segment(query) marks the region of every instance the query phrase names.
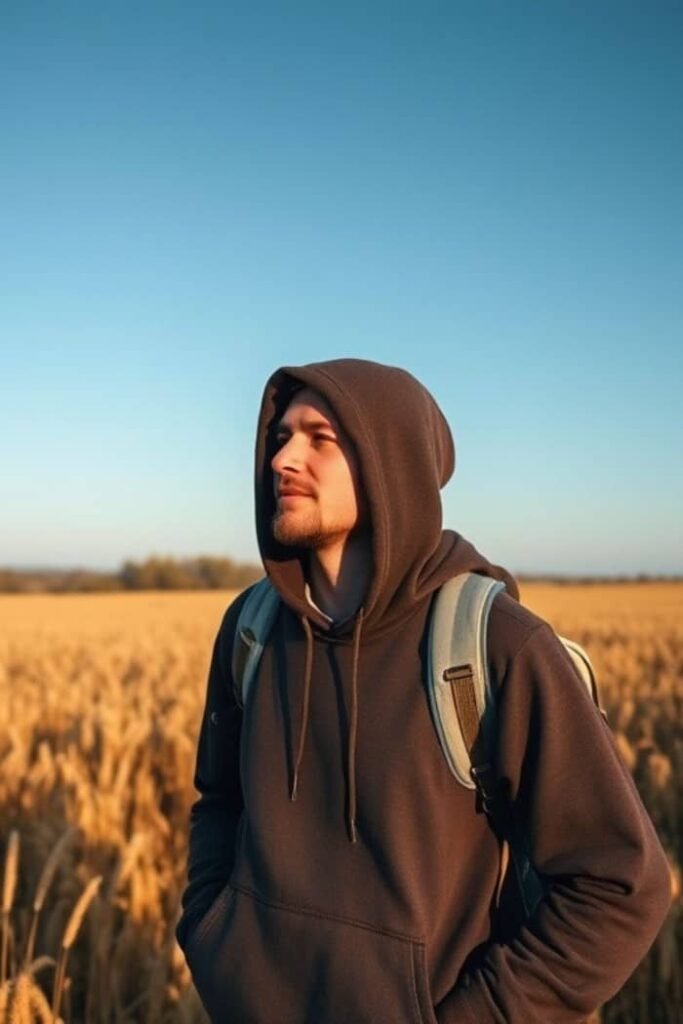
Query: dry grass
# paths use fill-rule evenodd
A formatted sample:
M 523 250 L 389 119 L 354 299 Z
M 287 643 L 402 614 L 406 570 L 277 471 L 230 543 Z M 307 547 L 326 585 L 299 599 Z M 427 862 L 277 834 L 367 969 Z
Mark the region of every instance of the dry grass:
M 211 645 L 222 613 L 232 596 L 225 592 L 0 597 L 0 855 L 10 861 L 4 884 L 6 937 L 3 942 L 6 979 L 0 987 L 0 1021 L 50 1021 L 59 983 L 59 1013 L 65 1022 L 110 1023 L 198 1024 L 205 1020 L 173 936 L 183 884 L 195 748 Z M 525 602 L 587 648 L 599 672 L 605 700 L 618 741 L 678 873 L 682 862 L 683 766 L 683 585 L 557 587 L 527 585 L 522 596 Z M 603 1014 L 607 1024 L 668 1024 L 683 1018 L 680 970 L 681 895 L 648 959 Z M 13 829 L 19 836 L 18 851 L 8 850 Z

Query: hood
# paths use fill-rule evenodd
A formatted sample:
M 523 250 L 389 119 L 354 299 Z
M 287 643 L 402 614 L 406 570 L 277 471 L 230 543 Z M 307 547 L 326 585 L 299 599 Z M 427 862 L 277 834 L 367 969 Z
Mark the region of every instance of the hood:
M 357 672 L 361 633 L 368 636 L 391 630 L 420 603 L 451 577 L 469 570 L 504 581 L 509 594 L 518 600 L 518 589 L 512 574 L 488 561 L 470 542 L 453 530 L 443 530 L 440 492 L 455 471 L 455 449 L 448 423 L 430 392 L 406 370 L 361 359 L 348 358 L 280 368 L 273 373 L 265 385 L 258 421 L 255 460 L 255 504 L 257 537 L 265 571 L 284 603 L 299 617 L 307 639 L 307 667 L 297 749 L 290 789 L 292 800 L 296 795 L 308 717 L 313 631 L 354 644 L 348 749 L 349 833 L 355 841 L 355 749 L 357 710 Z M 370 584 L 361 609 L 337 628 L 308 601 L 305 590 L 307 551 L 282 545 L 273 538 L 271 527 L 275 506 L 271 460 L 275 451 L 275 428 L 295 390 L 304 385 L 316 390 L 327 401 L 355 449 L 369 513 L 373 564 Z
M 372 534 L 373 575 L 363 606 L 363 631 L 367 635 L 393 628 L 414 606 L 452 576 L 469 570 L 504 581 L 508 592 L 518 598 L 517 585 L 510 574 L 481 555 L 470 542 L 453 530 L 443 530 L 440 491 L 452 476 L 455 465 L 455 450 L 449 425 L 433 397 L 419 381 L 403 369 L 361 359 L 347 358 L 277 369 L 265 386 L 257 429 L 255 480 L 255 505 L 258 542 L 265 571 L 287 605 L 299 616 L 304 615 L 323 631 L 331 630 L 330 623 L 309 604 L 305 592 L 306 551 L 281 545 L 273 539 L 270 525 L 275 508 L 270 462 L 275 450 L 274 429 L 295 389 L 305 384 L 320 393 L 331 406 L 355 449 L 369 509 Z

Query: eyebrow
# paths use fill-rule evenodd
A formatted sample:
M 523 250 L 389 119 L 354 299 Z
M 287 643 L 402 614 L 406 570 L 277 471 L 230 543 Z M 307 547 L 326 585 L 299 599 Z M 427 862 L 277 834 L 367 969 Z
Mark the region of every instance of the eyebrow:
M 333 433 L 337 433 L 333 425 L 324 420 L 314 420 L 310 419 L 302 421 L 301 428 L 307 432 L 312 432 L 319 429 L 326 429 Z M 291 432 L 291 428 L 283 421 L 279 421 L 276 425 L 276 433 L 283 431 Z

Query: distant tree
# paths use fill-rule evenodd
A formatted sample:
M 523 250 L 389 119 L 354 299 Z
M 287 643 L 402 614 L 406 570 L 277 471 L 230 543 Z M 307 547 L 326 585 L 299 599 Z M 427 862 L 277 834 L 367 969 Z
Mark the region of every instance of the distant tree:
M 196 579 L 180 564 L 172 558 L 153 556 L 139 564 L 131 561 L 125 563 L 119 575 L 122 584 L 125 588 L 137 590 L 158 589 L 192 589 L 197 586 Z
M 85 570 L 75 570 L 62 574 L 50 587 L 51 592 L 71 593 L 80 592 L 93 593 L 114 591 L 122 588 L 121 580 L 117 575 L 109 573 L 102 573 Z
M 10 570 L 0 570 L 0 592 L 9 593 L 18 593 L 24 590 L 24 585 L 20 573 Z
M 138 581 L 139 581 L 139 565 L 131 560 L 126 560 L 120 570 L 118 576 L 123 588 L 128 589 L 139 589 Z
M 254 565 L 238 564 L 226 557 L 200 556 L 194 559 L 176 560 L 169 557 L 152 556 L 140 564 L 129 559 L 124 563 L 118 575 L 119 585 L 125 589 L 137 590 L 150 589 L 242 589 L 263 575 L 262 569 Z
M 202 586 L 211 589 L 225 589 L 231 586 L 235 571 L 235 566 L 229 558 L 219 558 L 207 556 L 201 556 L 192 563 L 193 567 Z
M 201 586 L 211 589 L 232 589 L 245 587 L 263 575 L 262 569 L 253 565 L 241 565 L 234 563 L 231 559 L 206 556 L 201 556 L 192 563 Z

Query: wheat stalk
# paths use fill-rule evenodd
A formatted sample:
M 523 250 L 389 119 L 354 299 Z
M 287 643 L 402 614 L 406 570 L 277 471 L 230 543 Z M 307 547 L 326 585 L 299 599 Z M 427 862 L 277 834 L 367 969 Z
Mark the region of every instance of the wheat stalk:
M 13 829 L 9 836 L 5 860 L 5 868 L 3 884 L 2 915 L 2 936 L 0 950 L 0 985 L 4 984 L 8 974 L 8 959 L 10 928 L 10 915 L 15 893 L 18 875 L 19 845 L 19 832 Z
M 42 970 L 51 967 L 56 967 L 56 962 L 54 958 L 46 955 L 42 955 L 29 964 L 25 969 L 27 973 L 33 976 Z
M 24 959 L 24 966 L 28 965 L 33 955 L 39 916 L 57 868 L 65 850 L 76 834 L 78 829 L 70 825 L 56 843 L 44 864 L 36 889 L 33 905 L 33 911 L 29 934 L 27 941 Z
M 85 915 L 102 882 L 102 875 L 93 878 L 89 881 L 76 903 L 67 923 L 62 940 L 53 990 L 52 1005 L 52 1011 L 53 1019 L 56 1024 L 63 990 L 68 954 L 75 940 Z

